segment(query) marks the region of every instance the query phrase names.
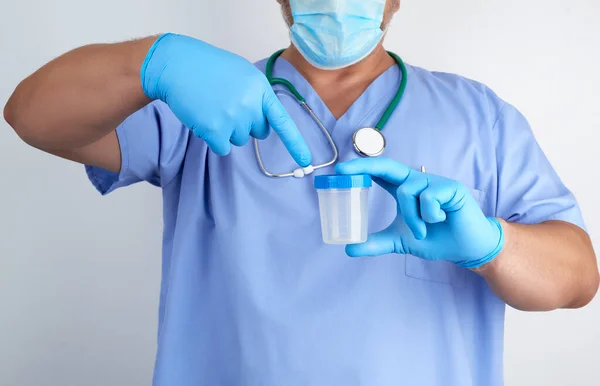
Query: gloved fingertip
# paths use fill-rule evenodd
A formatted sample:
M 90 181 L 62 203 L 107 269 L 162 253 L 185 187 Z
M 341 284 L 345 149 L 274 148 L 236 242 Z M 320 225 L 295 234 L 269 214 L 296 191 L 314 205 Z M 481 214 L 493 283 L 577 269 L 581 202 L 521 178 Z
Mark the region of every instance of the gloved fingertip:
M 251 136 L 259 140 L 264 140 L 269 137 L 269 131 L 257 131 L 259 132 L 253 132 Z
M 227 142 L 227 143 L 222 145 L 209 147 L 213 153 L 219 156 L 227 156 L 231 151 L 231 143 Z
M 437 217 L 437 219 L 439 223 L 446 221 L 447 217 L 446 213 L 441 209 L 440 208 Z
M 344 163 L 340 163 L 335 166 L 334 170 L 336 174 L 353 174 L 351 170 L 351 165 L 346 162 L 342 162 Z
M 253 123 L 251 129 L 250 133 L 252 137 L 257 139 L 259 140 L 263 140 L 267 138 L 270 134 L 270 127 L 266 119 L 266 118 L 263 117 L 262 122 L 258 123 Z
M 305 148 L 295 152 L 293 157 L 296 163 L 301 167 L 306 167 L 312 164 L 312 155 L 310 151 L 307 146 L 301 146 Z
M 423 219 L 416 217 L 405 217 L 405 220 L 414 238 L 418 240 L 423 240 L 426 236 L 427 231 L 425 222 Z
M 359 258 L 365 256 L 361 253 L 360 246 L 362 244 L 350 244 L 352 245 L 348 245 L 345 247 L 345 251 L 348 256 L 352 258 Z
M 425 239 L 427 235 L 427 231 L 426 226 L 418 226 L 413 232 L 413 234 L 416 240 L 421 241 Z

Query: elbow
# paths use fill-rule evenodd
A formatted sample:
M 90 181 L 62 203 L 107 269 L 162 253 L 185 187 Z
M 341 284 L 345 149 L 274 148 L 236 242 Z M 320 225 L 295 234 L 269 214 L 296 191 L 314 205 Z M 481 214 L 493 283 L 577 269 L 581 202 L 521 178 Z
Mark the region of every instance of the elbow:
M 27 125 L 23 122 L 23 118 L 24 114 L 20 110 L 16 101 L 18 100 L 17 90 L 9 99 L 7 103 L 4 107 L 3 112 L 4 119 L 8 124 L 15 132 L 24 142 L 28 143 L 31 136 L 27 129 Z
M 577 309 L 585 307 L 594 299 L 598 292 L 600 285 L 600 274 L 598 267 L 597 258 L 592 245 L 589 235 L 580 228 L 574 227 L 581 241 L 580 244 L 584 249 L 580 255 L 580 263 L 578 271 L 580 273 L 574 277 L 576 291 L 571 303 L 565 308 Z
M 587 296 L 585 299 L 585 303 L 582 305 L 584 306 L 588 304 L 594 299 L 597 294 L 600 287 L 600 274 L 596 270 L 594 277 L 593 283 L 589 286 L 589 291 Z
M 572 278 L 572 285 L 568 288 L 556 286 L 556 287 L 547 288 L 535 298 L 531 298 L 525 301 L 521 298 L 519 302 L 507 303 L 517 310 L 531 312 L 545 312 L 563 309 L 580 309 L 590 304 L 597 294 L 600 286 L 600 274 L 595 263 L 593 267 L 586 271 L 585 274 L 581 274 Z
M 14 95 L 8 100 L 8 101 L 6 105 L 4 106 L 3 113 L 4 120 L 16 131 L 15 127 L 16 125 L 16 116 L 17 116 L 13 101 Z
M 4 119 L 15 132 L 19 138 L 29 145 L 34 147 L 38 147 L 36 138 L 39 135 L 32 129 L 33 125 L 27 121 L 27 117 L 30 116 L 18 102 L 18 101 L 23 99 L 19 94 L 18 88 L 9 99 L 3 110 Z
M 582 308 L 588 305 L 595 297 L 598 292 L 600 285 L 600 275 L 597 269 L 594 269 L 588 274 L 586 279 L 581 281 L 580 287 L 578 295 L 574 300 L 567 308 L 576 309 Z
M 580 309 L 590 304 L 598 292 L 600 285 L 600 276 L 597 270 L 593 270 L 584 276 L 579 276 L 577 284 L 568 291 L 556 289 L 545 291 L 543 295 L 527 301 L 522 300 L 510 303 L 506 303 L 519 311 L 532 312 L 545 312 L 563 309 Z

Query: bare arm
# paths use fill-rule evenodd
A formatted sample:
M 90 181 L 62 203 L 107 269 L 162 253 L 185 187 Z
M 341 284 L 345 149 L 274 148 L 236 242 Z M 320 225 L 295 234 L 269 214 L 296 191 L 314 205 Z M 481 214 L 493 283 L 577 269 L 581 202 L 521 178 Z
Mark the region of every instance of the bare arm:
M 600 280 L 596 258 L 588 235 L 580 228 L 569 223 L 558 221 L 551 221 L 535 225 L 524 225 L 502 222 L 505 233 L 505 248 L 496 259 L 475 271 L 484 277 L 492 290 L 508 304 L 517 309 L 527 311 L 544 311 L 562 308 L 575 308 L 582 307 L 589 303 L 597 292 Z
M 102 167 L 114 171 L 120 171 L 120 153 L 115 128 L 130 115 L 150 102 L 143 92 L 140 79 L 140 67 L 156 36 L 144 39 L 116 44 L 98 44 L 81 47 L 67 53 L 48 63 L 19 84 L 4 109 L 5 119 L 25 142 L 44 151 L 72 160 Z

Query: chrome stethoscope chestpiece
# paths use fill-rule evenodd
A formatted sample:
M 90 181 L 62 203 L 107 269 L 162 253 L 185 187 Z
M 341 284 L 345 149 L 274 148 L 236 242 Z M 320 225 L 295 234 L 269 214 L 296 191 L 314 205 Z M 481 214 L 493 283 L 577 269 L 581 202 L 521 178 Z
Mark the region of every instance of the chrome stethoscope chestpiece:
M 353 138 L 353 144 L 356 151 L 361 155 L 367 157 L 376 157 L 380 155 L 384 152 L 386 144 L 385 138 L 381 132 L 374 128 L 361 128 L 354 133 Z

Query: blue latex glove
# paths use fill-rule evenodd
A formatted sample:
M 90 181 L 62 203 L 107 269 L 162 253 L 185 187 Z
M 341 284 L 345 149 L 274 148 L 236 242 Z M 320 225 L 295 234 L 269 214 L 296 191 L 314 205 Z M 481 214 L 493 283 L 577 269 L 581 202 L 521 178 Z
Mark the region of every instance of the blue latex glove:
M 442 260 L 452 262 L 466 268 L 477 268 L 493 260 L 502 250 L 504 243 L 504 235 L 502 227 L 497 219 L 486 217 L 467 188 L 459 182 L 442 177 L 419 172 L 390 159 L 380 158 L 358 159 L 336 165 L 336 172 L 340 174 L 368 174 L 395 198 L 397 203 L 397 217 L 387 229 L 371 235 L 366 243 L 346 246 L 346 252 L 352 257 L 381 255 L 390 253 L 409 254 L 428 260 Z
M 304 168 L 312 162 L 309 149 L 292 120 L 274 93 L 265 76 L 253 65 L 242 57 L 190 37 L 173 34 L 165 34 L 158 38 L 149 51 L 141 69 L 141 79 L 144 92 L 151 99 L 164 101 L 179 120 L 191 130 L 195 136 L 206 141 L 210 149 L 218 155 L 227 155 L 231 149 L 231 144 L 241 146 L 247 143 L 251 137 L 265 139 L 269 134 L 269 124 L 278 135 L 296 162 Z

